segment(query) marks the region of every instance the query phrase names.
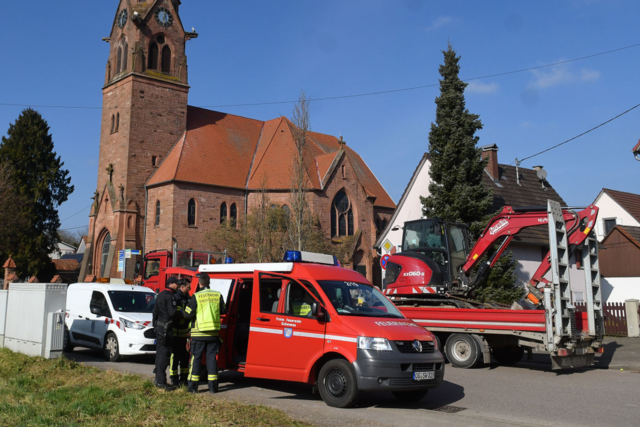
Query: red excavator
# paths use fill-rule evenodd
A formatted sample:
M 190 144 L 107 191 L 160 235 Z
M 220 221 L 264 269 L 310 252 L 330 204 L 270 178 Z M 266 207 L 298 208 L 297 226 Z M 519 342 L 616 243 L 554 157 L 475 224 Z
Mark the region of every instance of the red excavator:
M 551 353 L 554 368 L 585 366 L 593 363 L 593 353 L 601 351 L 601 343 L 604 332 L 600 294 L 600 279 L 597 258 L 597 245 L 592 232 L 599 209 L 593 205 L 583 209 L 573 208 L 561 208 L 557 202 L 549 201 L 547 207 L 504 207 L 500 213 L 491 219 L 475 244 L 469 249 L 468 229 L 467 225 L 435 219 L 428 219 L 406 222 L 404 226 L 402 252 L 392 255 L 387 262 L 384 293 L 394 301 L 406 316 L 422 324 L 445 341 L 445 351 L 454 366 L 469 367 L 477 365 L 484 353 L 484 361 L 489 362 L 491 354 L 501 363 L 512 364 L 521 359 L 525 349 L 547 350 Z M 533 310 L 511 310 L 487 303 L 480 304 L 472 300 L 473 291 L 487 275 L 514 237 L 524 228 L 548 225 L 550 250 L 526 286 L 526 301 L 516 308 L 533 308 Z M 572 304 L 569 280 L 570 256 L 579 251 L 585 273 L 586 313 L 576 313 Z M 543 277 L 552 269 L 551 281 Z

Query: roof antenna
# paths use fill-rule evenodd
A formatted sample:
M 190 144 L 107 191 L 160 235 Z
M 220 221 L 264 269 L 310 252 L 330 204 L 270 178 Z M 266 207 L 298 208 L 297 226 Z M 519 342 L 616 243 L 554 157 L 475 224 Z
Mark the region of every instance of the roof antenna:
M 517 185 L 521 186 L 521 184 L 519 180 L 519 176 L 518 167 L 520 163 L 520 162 L 516 157 L 515 161 L 516 167 L 516 175 Z

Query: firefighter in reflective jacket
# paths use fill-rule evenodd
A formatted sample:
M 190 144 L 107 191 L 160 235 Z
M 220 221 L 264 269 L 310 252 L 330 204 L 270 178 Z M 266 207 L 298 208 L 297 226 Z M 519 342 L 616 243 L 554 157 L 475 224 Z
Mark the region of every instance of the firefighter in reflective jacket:
M 170 377 L 173 385 L 178 386 L 187 385 L 189 369 L 189 353 L 187 349 L 187 341 L 190 330 L 190 324 L 185 318 L 173 322 L 173 334 L 172 349 L 170 363 Z M 190 298 L 189 291 L 191 286 L 189 282 L 183 279 L 183 280 L 174 296 L 176 303 L 176 310 L 184 313 Z
M 291 309 L 294 315 L 301 316 L 309 316 L 311 312 L 311 307 L 308 303 L 304 301 L 305 291 L 297 284 L 292 284 L 290 291 L 292 303 L 291 304 Z
M 210 278 L 207 273 L 200 273 L 199 278 L 198 291 L 194 294 L 185 310 L 185 319 L 192 320 L 191 335 L 191 365 L 188 379 L 189 383 L 188 392 L 197 393 L 200 376 L 201 360 L 204 352 L 206 356 L 206 363 L 208 374 L 208 385 L 210 393 L 216 393 L 218 389 L 217 364 L 216 358 L 221 342 L 219 337 L 221 313 L 225 312 L 224 299 L 220 293 L 209 289 Z

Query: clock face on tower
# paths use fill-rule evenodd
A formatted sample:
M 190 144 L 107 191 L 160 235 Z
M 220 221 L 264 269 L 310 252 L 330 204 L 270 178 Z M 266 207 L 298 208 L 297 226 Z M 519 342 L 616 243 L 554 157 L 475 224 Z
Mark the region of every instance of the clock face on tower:
M 160 25 L 164 27 L 168 27 L 172 25 L 173 21 L 173 18 L 170 12 L 164 7 L 160 7 L 156 10 L 155 15 L 155 17 L 157 21 Z
M 128 17 L 128 13 L 126 9 L 123 9 L 119 15 L 117 21 L 119 28 L 121 28 L 121 29 L 126 25 Z

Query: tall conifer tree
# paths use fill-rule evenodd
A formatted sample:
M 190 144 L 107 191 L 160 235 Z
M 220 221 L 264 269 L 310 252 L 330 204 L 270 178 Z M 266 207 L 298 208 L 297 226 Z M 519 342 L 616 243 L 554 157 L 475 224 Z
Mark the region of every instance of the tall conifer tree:
M 60 225 L 57 207 L 63 203 L 74 190 L 68 170 L 62 168 L 64 164 L 54 150 L 54 145 L 48 124 L 37 111 L 29 108 L 24 110 L 14 124 L 9 125 L 8 137 L 3 137 L 0 146 L 0 162 L 5 161 L 13 170 L 12 179 L 16 190 L 23 200 L 20 212 L 26 224 L 20 231 L 14 241 L 9 242 L 9 249 L 17 267 L 18 276 L 36 276 L 41 280 L 49 280 L 55 271 L 49 256 L 56 248 L 59 238 L 57 231 Z
M 444 64 L 438 69 L 441 75 L 440 86 L 441 93 L 436 99 L 436 122 L 432 123 L 429 138 L 429 151 L 431 159 L 429 197 L 421 197 L 425 217 L 439 217 L 445 220 L 469 224 L 471 234 L 474 240 L 478 238 L 489 218 L 489 209 L 492 203 L 492 192 L 483 186 L 482 179 L 487 162 L 482 160 L 481 150 L 476 146 L 480 138 L 474 134 L 483 127 L 478 115 L 472 114 L 466 109 L 464 93 L 467 84 L 459 79 L 460 59 L 450 44 L 444 53 Z M 500 258 L 489 275 L 476 290 L 475 297 L 483 301 L 491 300 L 502 303 L 509 303 L 522 297 L 522 289 L 516 285 L 515 262 L 510 252 Z
M 492 202 L 492 194 L 482 185 L 482 176 L 486 163 L 482 160 L 480 149 L 476 146 L 479 139 L 474 133 L 483 127 L 478 115 L 469 113 L 465 105 L 464 90 L 468 84 L 459 79 L 460 59 L 449 43 L 448 49 L 444 52 L 444 64 L 438 69 L 441 75 L 440 86 L 441 93 L 436 99 L 436 122 L 432 123 L 429 138 L 429 151 L 431 158 L 429 197 L 420 197 L 423 205 L 423 214 L 428 217 L 439 217 L 446 220 L 469 223 L 474 231 L 479 228 L 480 222 L 486 214 Z

